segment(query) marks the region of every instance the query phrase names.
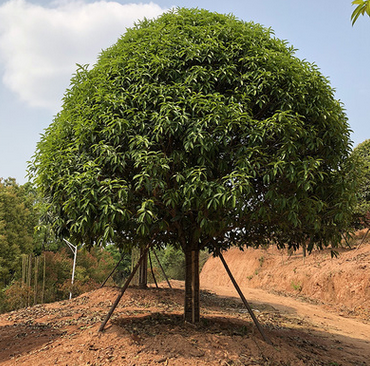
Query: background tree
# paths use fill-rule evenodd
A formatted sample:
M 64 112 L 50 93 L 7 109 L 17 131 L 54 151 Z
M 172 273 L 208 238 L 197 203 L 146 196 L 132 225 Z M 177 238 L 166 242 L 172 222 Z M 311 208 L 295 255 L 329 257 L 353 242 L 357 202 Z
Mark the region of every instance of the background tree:
M 56 252 L 50 251 L 44 251 L 41 256 L 32 255 L 31 268 L 27 267 L 30 256 L 24 256 L 26 261 L 25 275 L 26 279 L 22 275 L 22 265 L 20 265 L 12 279 L 11 283 L 0 291 L 0 313 L 14 310 L 27 306 L 31 306 L 40 303 L 47 303 L 67 299 L 72 289 L 73 296 L 77 296 L 85 292 L 98 288 L 115 266 L 117 262 L 115 256 L 121 257 L 116 253 L 116 249 L 109 247 L 105 249 L 99 248 L 93 248 L 89 251 L 83 248 L 78 250 L 74 284 L 71 289 L 71 274 L 73 261 L 73 256 L 68 248 L 65 246 Z M 115 278 L 108 280 L 108 284 L 113 285 L 113 284 L 122 282 L 122 276 L 128 276 L 130 262 L 126 257 L 114 274 Z
M 357 173 L 357 177 L 359 184 L 357 191 L 358 197 L 358 202 L 354 210 L 355 222 L 355 227 L 357 228 L 370 227 L 370 138 L 361 143 L 353 149 L 352 155 L 355 160 L 358 169 Z
M 31 184 L 18 185 L 14 179 L 0 179 L 0 312 L 9 311 L 42 302 L 49 302 L 64 299 L 69 295 L 73 257 L 63 241 L 55 237 L 50 226 L 39 222 L 41 216 L 47 216 L 46 203 L 42 201 Z M 121 256 L 117 247 L 109 246 L 103 250 L 99 248 L 92 248 L 90 252 L 83 248 L 79 250 L 73 291 L 74 295 L 96 288 L 109 274 Z M 128 276 L 130 259 L 130 255 L 126 254 L 115 272 L 113 280 L 119 283 Z
M 285 42 L 273 37 L 272 31 L 257 24 L 243 22 L 230 15 L 223 15 L 196 9 L 177 9 L 152 20 L 144 20 L 125 33 L 117 43 L 102 53 L 94 67 L 80 66 L 73 78 L 64 98 L 63 108 L 40 140 L 31 168 L 37 185 L 48 202 L 57 232 L 89 245 L 111 242 L 128 245 L 150 242 L 156 245 L 172 245 L 183 250 L 185 257 L 185 319 L 190 322 L 199 321 L 199 250 L 206 249 L 214 254 L 233 245 L 257 245 L 273 240 L 280 246 L 288 245 L 294 247 L 309 240 L 309 251 L 315 245 L 321 247 L 340 239 L 338 228 L 345 228 L 352 202 L 353 182 L 346 179 L 350 146 L 347 119 L 326 78 L 321 75 L 316 66 L 294 57 L 294 49 Z
M 357 20 L 360 15 L 365 15 L 365 12 L 369 17 L 370 15 L 370 0 L 354 0 L 353 2 L 352 0 L 352 5 L 357 5 L 351 16 L 352 24 L 353 25 Z
M 0 179 L 0 282 L 1 280 L 0 288 L 8 285 L 21 265 L 21 254 L 27 254 L 32 252 L 34 242 L 34 227 L 37 222 L 37 217 L 33 209 L 33 203 L 32 198 L 29 194 L 27 186 L 19 186 L 14 179 L 9 178 L 4 180 Z

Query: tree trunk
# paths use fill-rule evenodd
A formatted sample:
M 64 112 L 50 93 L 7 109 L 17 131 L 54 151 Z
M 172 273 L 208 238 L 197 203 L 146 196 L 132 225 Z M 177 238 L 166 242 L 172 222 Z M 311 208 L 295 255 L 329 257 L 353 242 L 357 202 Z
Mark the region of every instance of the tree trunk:
M 302 244 L 303 258 L 306 258 L 307 254 L 306 245 L 306 243 L 304 243 Z
M 199 286 L 199 249 L 197 245 L 194 245 L 193 248 L 190 246 L 186 246 L 185 251 L 186 274 L 185 277 L 185 298 L 184 311 L 185 321 L 194 324 L 200 322 L 200 304 L 199 299 L 200 295 Z
M 148 256 L 146 252 L 145 254 L 145 250 L 144 248 L 140 248 L 140 256 L 144 255 L 144 257 L 141 263 L 139 270 L 139 288 L 144 289 L 148 288 L 147 287 L 147 280 L 148 260 Z
M 22 254 L 22 286 L 26 285 L 27 263 L 27 256 L 26 254 Z
M 37 304 L 38 286 L 38 272 L 39 260 L 39 256 L 36 256 L 35 259 L 35 270 L 34 277 L 35 275 L 34 282 L 34 301 L 33 305 L 35 305 Z
M 27 307 L 31 305 L 31 287 L 32 269 L 32 254 L 29 254 L 28 257 L 28 271 L 27 288 L 27 294 L 28 292 L 27 301 Z
M 138 271 L 131 282 L 132 286 L 136 286 L 143 289 L 147 288 L 147 267 L 148 259 L 146 254 L 145 257 Z M 134 248 L 132 249 L 131 258 L 131 271 L 134 268 L 139 258 L 143 253 L 143 248 L 137 249 L 139 248 Z
M 43 280 L 42 287 L 41 302 L 43 305 L 44 301 L 45 287 L 46 271 L 46 257 L 44 252 L 43 257 Z
M 131 272 L 132 272 L 139 259 L 140 256 L 140 252 L 139 248 L 133 247 L 131 253 Z M 131 285 L 135 287 L 138 287 L 139 283 L 139 275 L 138 270 L 131 281 Z

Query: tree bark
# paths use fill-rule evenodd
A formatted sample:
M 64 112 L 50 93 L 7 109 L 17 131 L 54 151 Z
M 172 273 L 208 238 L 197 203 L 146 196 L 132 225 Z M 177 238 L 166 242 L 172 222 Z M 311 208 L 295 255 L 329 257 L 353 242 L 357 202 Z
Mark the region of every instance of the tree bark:
M 191 246 L 186 246 L 185 251 L 186 275 L 185 276 L 185 296 L 184 313 L 185 321 L 194 324 L 200 322 L 200 309 L 199 272 L 199 249 L 197 245 Z

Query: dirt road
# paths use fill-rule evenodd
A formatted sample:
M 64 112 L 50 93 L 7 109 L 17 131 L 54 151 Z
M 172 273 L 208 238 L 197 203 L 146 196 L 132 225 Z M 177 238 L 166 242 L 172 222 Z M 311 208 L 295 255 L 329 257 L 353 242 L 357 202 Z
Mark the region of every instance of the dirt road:
M 266 250 L 249 248 L 242 251 L 233 248 L 224 254 L 225 259 L 242 291 L 247 300 L 254 304 L 262 305 L 288 319 L 299 328 L 303 329 L 311 334 L 317 335 L 330 346 L 338 344 L 349 353 L 363 355 L 366 360 L 370 360 L 370 242 L 355 249 L 341 249 L 340 254 L 337 258 L 332 258 L 329 251 L 317 251 L 304 259 L 300 252 L 292 254 L 271 247 Z M 209 258 L 203 268 L 201 275 L 201 284 L 203 288 L 219 295 L 237 298 L 239 297 L 219 258 Z
M 370 361 L 370 324 L 360 319 L 349 318 L 337 314 L 329 309 L 328 306 L 311 304 L 289 297 L 281 296 L 273 294 L 261 289 L 245 288 L 245 286 L 242 290 L 245 297 L 252 303 L 270 307 L 272 311 L 276 311 L 283 315 L 294 323 L 301 327 L 308 328 L 315 334 L 325 338 L 330 341 L 339 343 L 350 351 L 365 355 Z M 220 296 L 225 296 L 235 298 L 239 298 L 236 290 L 230 285 L 229 287 L 223 286 L 203 286 L 203 288 Z

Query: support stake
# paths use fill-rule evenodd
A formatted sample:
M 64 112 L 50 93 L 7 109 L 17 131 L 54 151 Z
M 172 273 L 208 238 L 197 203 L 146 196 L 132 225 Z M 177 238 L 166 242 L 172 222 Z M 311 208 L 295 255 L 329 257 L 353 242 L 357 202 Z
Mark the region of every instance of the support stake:
M 149 250 L 148 253 L 149 261 L 150 265 L 151 273 L 157 289 L 159 288 L 158 283 L 157 283 L 153 268 L 150 252 Z
M 108 276 L 101 285 L 101 287 L 102 289 L 108 280 L 113 274 L 118 267 L 122 260 L 123 260 L 125 253 L 122 253 L 120 260 L 118 262 L 114 268 Z
M 157 262 L 159 265 L 165 278 L 170 289 L 172 289 L 172 287 L 166 274 L 160 262 L 155 250 L 153 250 L 153 252 L 157 261 Z
M 130 275 L 127 279 L 125 283 L 115 301 L 101 325 L 99 329 L 99 333 L 103 331 L 106 324 L 110 318 L 113 313 L 119 302 L 129 285 L 131 281 L 138 269 L 141 263 L 144 259 L 148 251 L 153 244 L 149 243 L 145 248 L 142 253 L 137 264 L 136 265 L 133 269 Z
M 366 238 L 370 231 L 370 226 L 367 231 L 362 239 L 362 240 L 360 244 L 356 249 L 356 250 L 359 249 L 364 242 Z
M 252 318 L 254 323 L 256 326 L 261 335 L 265 342 L 269 344 L 270 345 L 272 345 L 272 343 L 268 337 L 265 334 L 253 311 L 243 294 L 241 290 L 231 272 L 223 256 L 219 250 L 217 254 L 219 256 L 231 280 L 240 297 Z

